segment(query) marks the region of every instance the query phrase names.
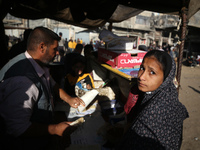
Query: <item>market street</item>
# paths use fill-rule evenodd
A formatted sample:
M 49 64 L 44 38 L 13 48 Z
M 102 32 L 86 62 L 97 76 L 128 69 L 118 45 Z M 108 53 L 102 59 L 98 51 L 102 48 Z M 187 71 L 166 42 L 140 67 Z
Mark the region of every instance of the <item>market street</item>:
M 183 134 L 183 140 L 181 150 L 198 150 L 200 147 L 200 117 L 199 119 L 200 115 L 200 67 L 191 68 L 183 65 L 182 67 L 181 78 L 181 85 L 179 95 L 179 99 L 186 107 L 189 113 L 189 118 L 188 118 L 184 121 Z

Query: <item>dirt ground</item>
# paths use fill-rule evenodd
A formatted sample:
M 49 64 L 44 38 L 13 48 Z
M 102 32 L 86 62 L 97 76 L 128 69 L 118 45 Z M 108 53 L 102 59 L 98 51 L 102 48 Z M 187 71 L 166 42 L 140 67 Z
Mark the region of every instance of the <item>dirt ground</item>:
M 181 150 L 200 150 L 200 66 L 193 68 L 182 65 L 181 80 L 181 86 L 179 92 L 179 99 L 186 107 L 189 113 L 189 118 L 188 118 L 184 121 L 183 134 L 183 140 Z

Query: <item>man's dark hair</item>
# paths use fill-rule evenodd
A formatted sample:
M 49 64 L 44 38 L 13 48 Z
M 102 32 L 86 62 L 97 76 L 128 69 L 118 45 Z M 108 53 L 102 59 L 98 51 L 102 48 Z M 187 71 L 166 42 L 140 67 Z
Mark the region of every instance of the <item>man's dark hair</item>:
M 48 46 L 52 44 L 53 44 L 53 43 L 55 40 L 58 41 L 60 40 L 60 38 L 56 33 L 49 29 L 44 27 L 36 27 L 31 33 L 28 39 L 27 44 L 27 49 L 30 50 L 35 50 L 36 46 L 42 42 L 43 42 Z
M 77 44 L 75 49 L 80 50 L 84 49 L 83 48 L 83 45 L 81 44 Z

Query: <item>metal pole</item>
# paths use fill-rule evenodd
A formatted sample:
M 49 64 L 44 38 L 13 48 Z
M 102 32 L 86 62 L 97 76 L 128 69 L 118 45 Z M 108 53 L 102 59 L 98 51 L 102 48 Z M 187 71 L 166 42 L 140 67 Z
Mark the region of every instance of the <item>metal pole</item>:
M 179 94 L 180 83 L 181 75 L 182 64 L 183 56 L 183 52 L 185 40 L 186 35 L 187 19 L 187 11 L 188 11 L 186 7 L 183 7 L 181 11 L 182 21 L 182 26 L 181 31 L 182 29 L 181 38 L 181 42 L 179 50 L 178 64 L 177 68 L 178 66 L 177 71 L 177 75 L 176 77 L 178 82 L 178 86 L 177 90 Z

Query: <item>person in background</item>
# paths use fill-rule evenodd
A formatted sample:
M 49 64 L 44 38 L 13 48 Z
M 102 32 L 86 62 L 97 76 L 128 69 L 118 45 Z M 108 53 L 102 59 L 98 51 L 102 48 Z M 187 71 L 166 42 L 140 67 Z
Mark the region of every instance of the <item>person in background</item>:
M 68 51 L 68 41 L 66 37 L 65 39 L 65 44 L 64 42 L 65 50 L 65 55 Z
M 163 51 L 164 51 L 164 50 L 161 45 L 158 45 L 158 50 Z
M 28 37 L 30 34 L 32 30 L 33 29 L 26 29 L 24 32 L 23 36 L 23 40 L 20 42 L 19 42 L 11 47 L 11 48 L 8 53 L 9 59 L 11 59 L 20 54 L 26 51 L 27 49 L 27 43 Z
M 53 61 L 54 62 L 56 62 L 64 65 L 64 59 L 65 51 L 63 50 L 59 50 L 61 51 L 56 52 L 56 55 Z
M 79 37 L 77 40 L 77 44 L 81 44 L 80 41 Z
M 94 52 L 93 46 L 89 44 L 87 44 L 86 46 L 85 44 L 84 51 L 84 55 L 86 58 L 91 56 L 92 54 L 92 52 Z
M 64 90 L 60 88 L 50 76 L 47 66 L 54 58 L 58 47 L 59 38 L 57 34 L 47 28 L 41 27 L 36 27 L 31 33 L 28 39 L 27 46 L 27 51 L 10 60 L 0 71 L 0 111 L 1 131 L 5 131 L 4 135 L 2 139 L 4 145 L 1 145 L 1 149 L 21 149 L 38 150 L 49 149 L 50 145 L 55 143 L 56 141 L 50 142 L 50 139 L 55 136 L 63 136 L 64 131 L 70 131 L 70 124 L 65 120 L 61 121 L 56 121 L 54 110 L 55 99 L 54 95 L 58 95 L 62 100 L 66 102 L 72 107 L 76 108 L 80 105 L 84 106 L 84 102 L 80 99 L 69 96 Z M 65 132 L 66 134 L 71 132 Z
M 197 66 L 199 66 L 200 62 L 200 55 L 198 55 L 196 56 Z
M 79 88 L 88 91 L 86 90 L 90 90 L 94 88 L 94 85 L 93 80 L 90 74 L 89 73 L 85 73 L 84 71 L 86 64 L 86 60 L 84 56 L 80 55 L 76 57 L 72 60 L 72 66 L 71 72 L 66 75 L 65 78 L 65 82 L 64 87 L 65 91 L 69 91 L 70 96 L 76 97 L 75 90 L 75 89 L 76 84 Z
M 86 59 L 86 66 L 85 70 L 87 73 L 91 73 L 92 75 L 92 66 L 91 62 L 92 64 L 91 57 L 93 57 L 95 59 L 93 54 L 94 50 L 92 45 L 88 44 L 86 46 L 85 44 L 84 51 L 84 55 Z
M 59 32 L 59 36 L 60 38 L 58 46 L 59 44 L 58 49 L 58 51 L 65 50 L 64 44 L 65 46 L 65 41 L 63 37 L 61 36 L 63 35 L 62 32 Z
M 73 40 L 71 38 L 68 43 L 68 48 L 71 54 L 72 51 L 73 53 Z
M 60 60 L 59 60 L 61 64 L 64 64 L 64 54 L 65 54 L 64 50 L 59 52 L 60 58 Z
M 93 45 L 93 40 L 91 39 L 90 41 L 90 45 L 94 46 Z
M 100 41 L 96 40 L 95 49 L 95 51 L 98 51 L 98 49 L 101 45 L 100 46 Z
M 169 53 L 169 45 L 164 44 L 163 46 L 163 50 L 168 53 Z
M 82 44 L 77 44 L 73 52 L 74 53 L 82 54 L 83 46 Z
M 154 50 L 153 49 L 153 47 L 151 43 L 149 47 L 148 46 L 148 51 Z
M 83 44 L 82 37 L 80 40 L 80 44 Z
M 74 49 L 75 49 L 77 44 L 76 40 L 74 40 L 72 46 L 74 51 Z
M 176 48 L 172 46 L 170 49 L 170 53 L 169 53 L 172 58 L 173 58 L 176 63 L 177 61 L 177 53 L 175 49 Z
M 197 66 L 197 61 L 195 57 L 191 54 L 190 53 L 187 57 L 186 63 L 187 61 L 187 66 L 191 66 L 189 67 L 193 68 Z
M 152 150 L 171 149 L 175 150 L 179 150 L 182 142 L 183 122 L 188 116 L 188 113 L 184 105 L 181 104 L 178 99 L 178 94 L 175 86 L 172 80 L 175 78 L 176 66 L 174 61 L 168 53 L 162 51 L 154 50 L 150 50 L 144 57 L 138 73 L 137 84 L 132 87 L 129 94 L 128 99 L 124 107 L 129 123 L 129 127 L 116 149 L 123 150 L 146 150 L 144 149 Z
M 72 63 L 74 58 L 81 55 L 83 49 L 83 45 L 81 44 L 77 44 L 76 47 L 72 53 L 69 53 L 65 55 L 64 60 L 64 71 L 65 73 L 64 72 L 65 75 L 71 72 Z

